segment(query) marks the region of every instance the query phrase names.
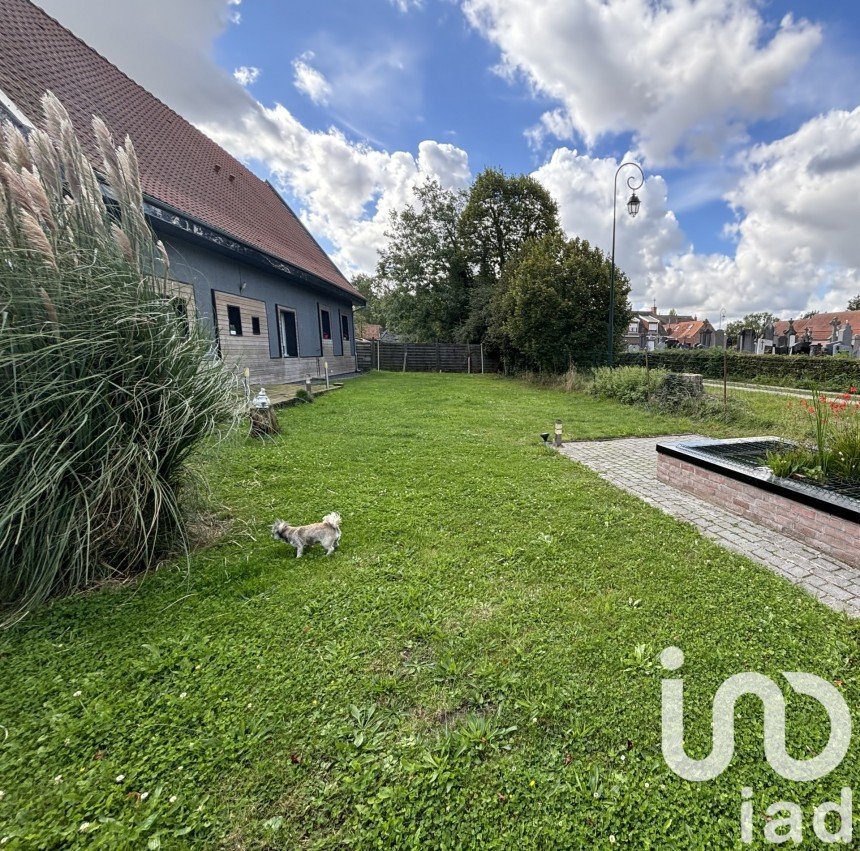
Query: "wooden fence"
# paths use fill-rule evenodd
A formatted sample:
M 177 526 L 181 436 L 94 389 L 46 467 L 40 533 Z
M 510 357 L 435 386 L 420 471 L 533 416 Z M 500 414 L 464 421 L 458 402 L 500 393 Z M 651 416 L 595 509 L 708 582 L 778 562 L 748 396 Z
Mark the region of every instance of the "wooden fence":
M 356 342 L 357 365 L 359 370 L 366 371 L 378 369 L 386 371 L 409 371 L 475 373 L 491 373 L 499 370 L 499 361 L 487 355 L 480 344 L 408 343 L 381 343 L 373 340 L 372 342 Z

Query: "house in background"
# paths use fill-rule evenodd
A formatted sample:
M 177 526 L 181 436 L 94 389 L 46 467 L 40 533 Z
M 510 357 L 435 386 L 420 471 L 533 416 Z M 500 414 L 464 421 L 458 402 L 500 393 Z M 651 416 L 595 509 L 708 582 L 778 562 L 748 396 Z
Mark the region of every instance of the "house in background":
M 648 314 L 642 313 L 633 315 L 624 338 L 625 344 L 628 352 L 643 351 L 652 351 L 665 348 L 666 327 L 656 314 Z
M 674 312 L 658 314 L 656 303 L 650 312 L 634 313 L 624 338 L 628 352 L 660 350 L 666 348 L 709 348 L 722 344 L 722 332 L 716 332 L 709 320 L 699 320 L 694 316 L 680 315 Z
M 361 342 L 372 342 L 377 341 L 385 343 L 395 343 L 400 341 L 397 335 L 385 329 L 380 324 L 366 323 L 359 323 L 358 330 L 358 337 Z
M 93 166 L 101 164 L 91 131 L 92 115 L 101 116 L 118 142 L 129 134 L 137 152 L 148 220 L 167 248 L 171 277 L 188 310 L 210 324 L 224 361 L 238 370 L 248 366 L 253 384 L 290 382 L 324 374 L 324 361 L 333 375 L 356 371 L 353 307 L 365 303 L 275 189 L 28 0 L 0 0 L 0 116 L 26 128 L 41 123 L 40 97 L 49 89 L 64 103 Z
M 709 320 L 694 320 L 678 321 L 666 327 L 666 341 L 667 347 L 690 348 L 713 348 L 716 344 L 716 332 Z

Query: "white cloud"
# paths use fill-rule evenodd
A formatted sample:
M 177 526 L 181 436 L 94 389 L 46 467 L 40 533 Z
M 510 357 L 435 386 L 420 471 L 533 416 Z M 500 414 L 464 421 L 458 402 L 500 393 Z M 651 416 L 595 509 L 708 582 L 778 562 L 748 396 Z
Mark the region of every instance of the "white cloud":
M 241 85 L 245 87 L 253 84 L 259 77 L 261 73 L 259 68 L 252 66 L 239 66 L 234 70 L 233 75 L 234 79 Z
M 405 13 L 413 9 L 417 9 L 422 8 L 424 4 L 424 0 L 389 0 L 389 2 L 397 8 L 400 12 Z
M 743 140 L 747 122 L 776 113 L 779 93 L 822 41 L 819 27 L 786 15 L 772 33 L 752 0 L 581 0 L 566 3 L 556 0 L 464 0 L 464 10 L 470 23 L 501 49 L 501 73 L 525 79 L 537 94 L 556 100 L 561 106 L 545 113 L 528 135 L 537 144 L 549 136 L 565 139 L 580 136 L 589 147 L 604 134 L 632 132 L 644 157 L 654 164 L 667 163 L 678 154 L 713 158 L 731 141 Z
M 619 176 L 616 261 L 632 279 L 632 303 L 639 308 L 656 301 L 658 306 L 717 318 L 724 307 L 730 319 L 751 311 L 770 310 L 787 317 L 811 310 L 843 309 L 849 298 L 860 292 L 860 242 L 857 238 L 857 200 L 860 196 L 860 107 L 852 111 L 833 111 L 809 121 L 796 132 L 778 141 L 754 147 L 741 158 L 742 176 L 725 196 L 735 211 L 735 221 L 728 231 L 735 241 L 735 254 L 700 254 L 689 245 L 670 207 L 664 179 L 650 174 L 638 194 L 643 202 L 639 216 L 631 220 L 623 206 L 628 195 L 623 179 L 632 169 Z M 563 227 L 570 234 L 582 235 L 608 252 L 611 246 L 613 176 L 617 165 L 616 160 L 593 158 L 561 147 L 534 175 L 548 188 L 559 203 Z
M 316 132 L 308 130 L 281 104 L 246 113 L 235 125 L 202 125 L 201 129 L 240 158 L 264 163 L 281 189 L 287 191 L 301 202 L 302 217 L 312 232 L 329 240 L 335 247 L 333 258 L 346 272 L 373 271 L 389 220 L 390 212 L 414 200 L 412 188 L 432 176 L 448 187 L 459 187 L 468 184 L 470 176 L 467 152 L 450 144 L 427 140 L 419 143 L 417 156 L 405 151 L 391 153 L 351 142 L 339 131 Z
M 313 59 L 313 53 L 308 52 L 293 61 L 294 77 L 294 87 L 307 96 L 315 103 L 324 105 L 328 103 L 332 93 L 331 85 L 323 74 L 309 64 L 309 61 Z
M 844 309 L 848 299 L 860 291 L 860 242 L 857 238 L 857 199 L 860 195 L 860 107 L 851 111 L 834 111 L 810 120 L 796 132 L 773 143 L 756 146 L 743 157 L 744 175 L 726 197 L 735 210 L 736 220 L 730 231 L 736 240 L 734 257 L 722 254 L 702 255 L 689 250 L 667 259 L 665 270 L 649 272 L 649 293 L 661 303 L 687 309 L 695 308 L 716 316 L 724 306 L 730 317 L 757 310 L 771 310 L 786 317 L 810 310 Z
M 633 167 L 627 167 L 618 174 L 616 262 L 631 279 L 633 302 L 637 304 L 647 299 L 650 277 L 662 274 L 669 259 L 685 247 L 685 241 L 673 212 L 668 207 L 665 180 L 658 175 L 647 175 L 644 186 L 636 191 L 642 202 L 639 214 L 634 219 L 629 216 L 625 206 L 631 191 L 626 182 L 627 178 L 635 178 L 634 186 L 639 180 L 639 174 Z M 569 236 L 581 236 L 609 253 L 611 249 L 612 217 L 612 193 L 618 162 L 611 158 L 594 158 L 566 148 L 558 148 L 547 163 L 532 173 L 550 192 L 559 204 L 562 227 Z

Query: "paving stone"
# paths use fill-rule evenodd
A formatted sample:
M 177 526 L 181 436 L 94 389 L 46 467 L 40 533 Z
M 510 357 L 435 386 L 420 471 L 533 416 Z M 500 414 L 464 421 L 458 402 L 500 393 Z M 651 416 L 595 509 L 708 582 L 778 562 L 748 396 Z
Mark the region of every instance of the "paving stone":
M 656 444 L 661 441 L 698 437 L 694 435 L 680 435 L 672 437 L 624 439 L 565 443 L 559 451 L 567 457 L 594 470 L 603 478 L 672 516 L 696 526 L 704 536 L 765 566 L 808 592 L 835 610 L 847 612 L 851 617 L 860 617 L 860 571 L 825 555 L 808 544 L 797 541 L 663 483 L 656 478 Z

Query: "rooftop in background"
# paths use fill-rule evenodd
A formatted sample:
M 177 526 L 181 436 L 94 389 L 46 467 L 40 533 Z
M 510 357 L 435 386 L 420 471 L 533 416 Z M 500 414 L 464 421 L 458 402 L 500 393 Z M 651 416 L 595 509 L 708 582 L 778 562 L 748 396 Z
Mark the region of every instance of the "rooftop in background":
M 830 341 L 833 329 L 832 323 L 834 319 L 839 321 L 840 325 L 850 324 L 854 334 L 860 334 L 860 310 L 854 311 L 846 311 L 819 313 L 807 318 L 795 318 L 793 322 L 795 332 L 798 337 L 804 335 L 806 327 L 810 328 L 812 341 Z M 775 333 L 778 336 L 788 334 L 789 320 L 782 320 L 774 323 Z
M 102 117 L 118 141 L 130 135 L 139 158 L 143 191 L 149 198 L 282 261 L 298 267 L 364 302 L 363 297 L 347 280 L 278 193 L 227 152 L 28 0 L 0 0 L 0 89 L 33 124 L 41 118 L 40 98 L 49 89 L 62 101 L 70 115 L 94 164 L 101 162 L 90 129 L 93 114 Z
M 707 320 L 693 320 L 687 321 L 675 322 L 666 326 L 666 332 L 669 337 L 675 339 L 680 343 L 695 343 L 699 342 L 699 336 L 702 331 L 713 330 Z

